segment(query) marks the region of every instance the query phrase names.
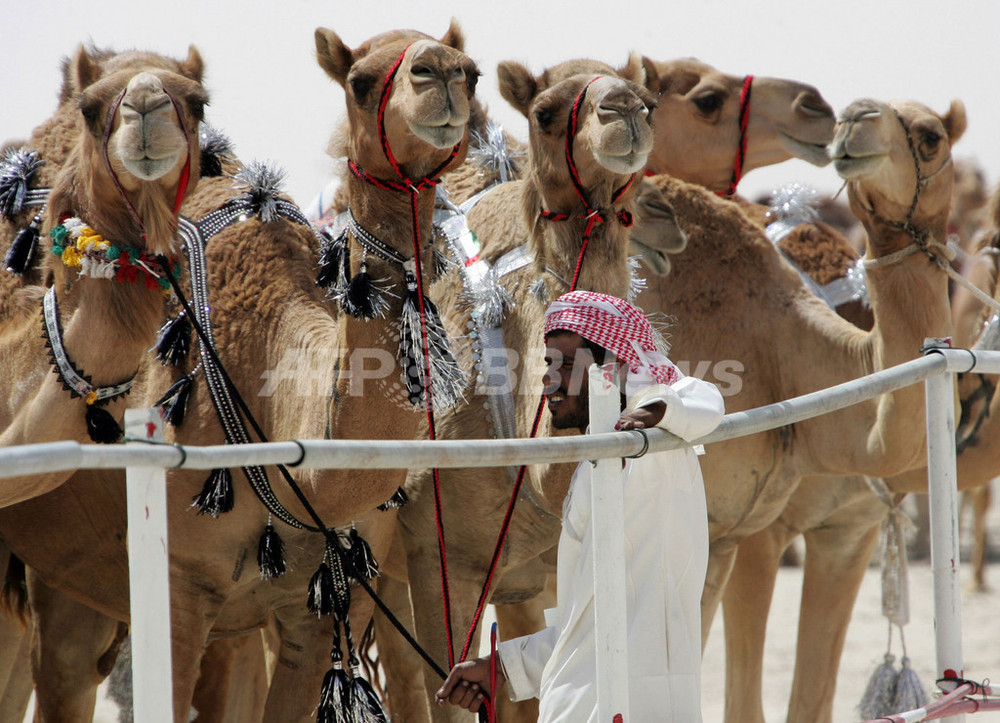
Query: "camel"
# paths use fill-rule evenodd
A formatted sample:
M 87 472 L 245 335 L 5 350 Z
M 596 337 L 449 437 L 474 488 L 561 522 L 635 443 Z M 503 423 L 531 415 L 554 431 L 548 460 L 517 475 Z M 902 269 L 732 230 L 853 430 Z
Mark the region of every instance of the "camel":
M 750 117 L 746 138 L 748 155 L 754 168 L 768 159 L 774 163 L 792 156 L 782 143 L 817 163 L 815 147 L 822 147 L 832 137 L 833 113 L 814 89 L 797 82 L 758 78 L 759 91 L 749 109 Z M 642 63 L 647 73 L 647 85 L 656 91 L 691 88 L 691 75 L 697 71 L 705 75 L 703 90 L 712 87 L 718 100 L 727 107 L 719 113 L 735 119 L 740 103 L 739 93 L 726 95 L 722 86 L 739 88 L 743 78 L 724 76 L 709 66 L 696 62 L 660 63 L 644 58 Z M 669 269 L 669 261 L 663 253 L 651 253 L 653 244 L 638 241 L 645 222 L 651 215 L 659 225 L 672 212 L 657 191 L 643 184 L 637 198 L 636 225 L 629 230 L 632 253 L 641 253 L 646 265 L 660 273 Z M 662 94 L 656 116 L 661 119 L 668 108 L 665 124 L 670 132 L 693 138 L 698 137 L 703 144 L 713 145 L 706 136 L 705 126 L 711 127 L 690 98 L 679 95 L 664 104 Z M 495 167 L 483 168 L 470 162 L 445 178 L 450 194 L 458 203 L 471 197 L 496 181 Z M 504 570 L 504 579 L 518 590 L 515 594 L 495 594 L 493 601 L 527 598 L 544 584 L 544 573 L 552 564 L 535 562 L 535 572 Z M 536 598 L 523 604 L 534 608 L 536 622 L 528 623 L 530 616 L 504 614 L 510 606 L 498 605 L 502 636 L 532 632 L 540 625 L 541 609 Z M 712 156 L 721 167 L 719 175 L 731 172 L 738 142 L 739 132 L 729 133 L 725 126 L 715 124 L 718 145 L 731 144 L 731 153 Z M 386 650 L 387 641 L 380 629 L 380 650 Z M 683 250 L 683 243 L 669 248 L 669 254 Z M 393 648 L 392 659 L 397 660 L 403 652 Z M 680 67 L 686 70 L 686 78 L 676 78 Z M 409 681 L 410 691 L 420 686 L 418 682 Z M 661 144 L 662 135 L 656 134 L 654 144 Z M 469 563 L 464 557 L 457 562 L 464 567 Z M 462 575 L 482 575 L 470 569 Z M 672 153 L 666 152 L 660 155 L 668 159 Z M 510 580 L 517 573 L 517 584 Z M 662 234 L 662 224 L 655 229 Z
M 727 638 L 727 720 L 763 720 L 760 699 L 760 671 L 766 612 L 781 553 L 797 532 L 806 532 L 807 551 L 795 676 L 788 720 L 831 720 L 833 684 L 853 601 L 876 540 L 877 526 L 887 512 L 860 478 L 831 479 L 816 476 L 827 471 L 804 468 L 802 482 L 788 500 L 786 507 L 770 525 L 740 541 L 736 565 L 726 587 L 724 609 L 727 628 L 740 632 Z M 927 229 L 933 238 L 942 238 L 951 197 L 950 147 L 965 128 L 964 108 L 956 101 L 947 115 L 940 117 L 917 103 L 884 104 L 862 100 L 843 112 L 838 134 L 830 149 L 839 172 L 848 182 L 849 202 L 868 232 L 869 259 L 883 255 L 876 244 L 888 239 L 905 247 L 911 238 L 891 225 L 902 218 L 914 195 L 916 162 L 927 181 L 922 186 L 912 224 L 919 230 Z M 872 268 L 869 273 L 876 324 L 870 335 L 879 334 L 878 283 L 892 266 Z M 912 321 L 914 312 L 900 312 L 894 323 L 915 326 L 927 320 Z M 904 129 L 910 132 L 920 160 L 909 152 Z M 915 356 L 920 342 L 914 342 L 910 355 Z M 871 142 L 878 132 L 887 140 Z M 884 476 L 868 470 L 855 470 L 873 476 Z M 919 455 L 908 466 L 921 466 Z M 937 329 L 948 329 L 942 318 Z M 921 263 L 931 263 L 922 253 Z
M 124 407 L 123 398 L 142 358 L 153 341 L 165 304 L 159 277 L 147 270 L 155 254 L 177 259 L 173 241 L 173 218 L 186 191 L 193 190 L 198 176 L 197 129 L 208 97 L 200 84 L 202 60 L 193 47 L 183 63 L 145 53 L 93 58 L 81 47 L 69 67 L 66 94 L 73 94 L 82 115 L 73 144 L 49 195 L 43 222 L 44 233 L 61 233 L 41 245 L 54 250 L 47 260 L 53 277 L 44 305 L 50 309 L 45 340 L 38 337 L 44 318 L 39 286 L 24 286 L 9 296 L 0 341 L 0 360 L 9 372 L 0 415 L 0 445 L 70 439 L 116 442 L 121 430 L 115 419 Z M 0 505 L 9 505 L 49 491 L 65 481 L 71 473 L 65 472 L 10 480 L 0 494 Z M 119 274 L 124 283 L 108 283 L 94 276 L 97 268 Z M 109 260 L 106 244 L 133 261 Z M 45 348 L 50 347 L 59 373 L 52 375 Z M 61 295 L 66 312 L 60 331 L 57 301 Z M 74 266 L 88 274 L 70 281 Z M 115 348 L 118 353 L 109 357 L 106 349 Z
M 216 234 L 206 248 L 212 303 L 212 321 L 218 353 L 236 377 L 247 402 L 268 438 L 362 437 L 413 438 L 420 415 L 402 398 L 359 388 L 361 373 L 351 377 L 352 350 L 396 357 L 398 345 L 392 320 L 399 314 L 404 294 L 387 298 L 384 315 L 365 321 L 337 308 L 314 283 L 318 248 L 313 232 L 304 225 L 280 220 L 267 223 L 252 217 Z M 301 594 L 324 555 L 323 535 L 282 528 L 287 574 L 271 581 L 244 572 L 245 557 L 270 522 L 267 509 L 251 515 L 250 491 L 240 487 L 235 498 L 236 515 L 208 507 L 214 521 L 185 510 L 206 481 L 204 473 L 177 471 L 170 479 L 174 689 L 176 719 L 185 721 L 203 647 L 209 635 L 240 635 L 262 626 L 271 614 L 278 618 L 282 644 L 263 720 L 309 720 L 317 699 L 301 691 L 319 689 L 331 656 L 332 619 L 312 620 Z M 391 179 L 398 172 L 418 181 L 451 161 L 462 162 L 478 69 L 462 51 L 462 34 L 455 23 L 440 42 L 415 31 L 384 32 L 352 51 L 331 31 L 319 28 L 315 38 L 320 66 L 348 92 L 348 120 L 342 139 L 349 158 L 371 177 Z M 121 479 L 79 471 L 70 484 L 36 505 L 32 500 L 0 514 L 0 534 L 46 584 L 72 594 L 114 619 L 127 619 L 123 539 L 124 517 Z M 351 208 L 359 224 L 400 255 L 413 256 L 412 200 L 422 238 L 429 238 L 434 185 L 428 183 L 412 198 L 365 182 L 359 174 L 350 191 Z M 294 477 L 328 525 L 344 525 L 392 497 L 403 481 L 402 473 L 300 471 Z M 203 383 L 194 383 L 183 422 L 172 435 L 179 442 L 222 443 L 223 437 Z M 182 211 L 194 220 L 245 193 L 228 178 L 205 179 Z M 66 553 L 35 537 L 53 514 L 69 529 L 80 523 L 75 543 L 87 548 L 87 559 L 66 560 Z M 176 373 L 147 361 L 142 384 L 150 405 L 174 380 Z M 371 253 L 366 261 L 373 278 L 398 286 L 403 282 L 403 270 Z M 351 274 L 361 271 L 364 260 L 356 230 L 351 232 Z M 285 510 L 304 516 L 290 492 L 280 488 L 273 493 Z M 379 119 L 384 119 L 386 151 L 379 142 Z M 196 361 L 188 358 L 179 371 L 191 375 Z M 418 263 L 426 264 L 431 250 L 423 246 Z M 102 571 L 97 586 L 93 572 L 84 575 L 81 568 Z M 102 520 L 100 531 L 88 520 Z M 379 93 L 386 90 L 381 111 Z
M 468 216 L 469 226 L 480 239 L 482 257 L 494 263 L 505 253 L 525 243 L 533 258 L 501 279 L 513 301 L 503 323 L 504 346 L 518 352 L 516 403 L 518 435 L 527 436 L 541 395 L 542 323 L 546 301 L 569 289 L 586 232 L 590 237 L 576 284 L 578 288 L 595 289 L 623 296 L 629 291 L 626 220 L 633 209 L 634 175 L 643 168 L 654 139 L 647 119 L 654 99 L 642 84 L 645 76 L 637 55 L 619 71 L 596 61 L 568 61 L 536 77 L 518 63 L 504 61 L 497 69 L 502 96 L 529 119 L 530 156 L 524 178 L 497 187 L 479 201 Z M 497 471 L 440 469 L 442 517 L 451 557 L 453 598 L 452 623 L 457 638 L 451 656 L 443 632 L 437 554 L 426 531 L 434 526 L 433 476 L 429 470 L 413 470 L 405 483 L 410 502 L 399 510 L 396 544 L 402 544 L 414 603 L 415 631 L 422 645 L 438 660 L 458 659 L 481 581 L 477 579 L 490 560 L 481 537 L 493 534 L 498 518 L 484 510 L 501 511 L 511 488 L 495 479 Z M 568 484 L 570 468 L 551 475 L 535 468 L 531 471 L 529 513 L 517 517 L 511 539 L 519 546 L 528 524 L 541 546 L 530 558 L 555 544 L 558 527 L 558 506 Z M 437 420 L 439 437 L 489 437 L 482 404 L 490 398 L 470 389 L 466 403 Z M 432 292 L 440 309 L 447 309 L 455 327 L 464 329 L 470 318 L 459 273 L 451 273 L 435 284 Z M 530 591 L 518 586 L 514 574 L 492 599 L 516 601 L 537 593 L 543 576 L 526 576 Z M 567 142 L 569 115 L 578 106 L 575 136 Z M 439 683 L 427 674 L 426 689 L 429 696 Z M 575 188 L 567 158 L 571 158 L 580 184 Z M 600 224 L 586 217 L 595 208 L 600 215 Z M 516 565 L 513 559 L 501 562 L 504 570 Z M 383 629 L 377 626 L 377 639 L 383 640 Z M 452 714 L 437 710 L 435 719 Z M 544 424 L 541 434 L 551 434 Z

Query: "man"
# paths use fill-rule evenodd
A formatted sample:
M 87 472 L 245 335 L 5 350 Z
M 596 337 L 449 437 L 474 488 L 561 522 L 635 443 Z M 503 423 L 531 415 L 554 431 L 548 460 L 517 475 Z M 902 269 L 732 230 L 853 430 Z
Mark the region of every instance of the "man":
M 708 561 L 707 509 L 700 467 L 691 447 L 624 460 L 627 589 L 630 721 L 700 722 L 701 595 Z M 547 348 L 545 390 L 555 428 L 588 428 L 587 368 L 593 363 L 617 362 L 625 388 L 625 409 L 617 425 L 620 430 L 658 426 L 688 441 L 712 432 L 724 414 L 722 398 L 715 385 L 684 375 L 660 352 L 652 328 L 641 310 L 619 298 L 580 290 L 559 297 L 546 312 L 545 335 Z M 540 721 L 596 721 L 596 677 L 590 463 L 582 462 L 576 469 L 563 509 L 563 527 L 558 546 L 557 606 L 546 630 L 499 644 L 498 689 L 506 684 L 512 699 L 540 698 Z M 489 688 L 489 657 L 457 664 L 437 694 L 439 705 L 449 702 L 476 712 Z

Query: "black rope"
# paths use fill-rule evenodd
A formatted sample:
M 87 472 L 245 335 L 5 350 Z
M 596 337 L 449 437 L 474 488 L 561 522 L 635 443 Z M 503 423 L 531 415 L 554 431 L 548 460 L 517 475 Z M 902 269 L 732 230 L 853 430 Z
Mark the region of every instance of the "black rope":
M 337 532 L 327 527 L 285 466 L 277 463 L 276 467 L 317 527 L 308 529 L 321 532 L 336 551 L 350 574 L 372 599 L 376 605 L 407 642 L 443 680 L 448 675 L 444 670 L 415 639 L 368 583 L 362 571 L 358 570 L 353 561 L 342 548 Z M 218 369 L 235 400 L 261 442 L 269 441 L 239 392 L 200 325 L 176 279 L 169 272 L 164 275 L 169 279 L 172 288 L 183 308 L 187 313 L 192 325 Z M 166 259 L 161 256 L 157 260 L 167 270 Z

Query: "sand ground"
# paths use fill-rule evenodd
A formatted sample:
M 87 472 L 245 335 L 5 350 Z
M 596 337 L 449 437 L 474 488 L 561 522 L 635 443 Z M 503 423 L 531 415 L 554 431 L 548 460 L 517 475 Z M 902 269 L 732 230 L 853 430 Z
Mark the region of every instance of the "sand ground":
M 986 580 L 994 590 L 975 594 L 967 589 L 973 571 L 967 561 L 970 544 L 967 533 L 963 533 L 961 576 L 962 580 L 962 638 L 966 677 L 977 680 L 986 679 L 1000 680 L 1000 517 L 1000 502 L 995 495 L 989 524 L 992 542 Z M 880 572 L 876 565 L 867 571 L 856 603 L 841 662 L 834 708 L 834 722 L 839 723 L 859 720 L 856 709 L 869 677 L 885 653 L 887 622 L 881 614 Z M 780 570 L 769 618 L 765 655 L 763 710 L 769 723 L 782 723 L 785 718 L 793 671 L 802 571 L 799 567 L 785 567 Z M 929 559 L 910 562 L 911 623 L 905 628 L 907 648 L 914 668 L 929 694 L 934 690 L 935 662 L 933 581 Z M 704 653 L 703 676 L 703 720 L 707 723 L 721 723 L 724 711 L 723 688 L 724 652 L 723 625 L 720 614 L 715 621 Z M 118 723 L 117 706 L 101 698 L 98 703 L 94 723 Z M 970 721 L 1000 723 L 1000 711 L 967 716 Z M 899 657 L 898 638 L 894 638 L 894 653 Z

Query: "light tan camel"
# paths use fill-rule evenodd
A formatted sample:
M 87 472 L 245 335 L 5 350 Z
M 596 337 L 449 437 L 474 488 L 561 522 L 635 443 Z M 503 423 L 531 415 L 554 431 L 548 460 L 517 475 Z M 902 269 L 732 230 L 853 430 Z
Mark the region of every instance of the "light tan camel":
M 799 532 L 806 534 L 807 551 L 795 676 L 788 717 L 790 721 L 830 721 L 838 663 L 853 603 L 876 540 L 878 526 L 888 510 L 878 503 L 862 478 L 817 477 L 809 467 L 799 467 L 804 478 L 774 523 L 740 541 L 737 561 L 725 592 L 725 625 L 739 634 L 727 636 L 727 720 L 763 720 L 760 696 L 763 637 L 772 588 L 782 551 Z M 877 249 L 887 238 L 904 247 L 911 239 L 890 224 L 902 220 L 917 188 L 916 168 L 928 179 L 921 189 L 913 225 L 939 239 L 944 231 L 951 194 L 950 147 L 965 128 L 964 108 L 957 102 L 944 118 L 915 103 L 888 105 L 865 100 L 849 107 L 842 115 L 837 137 L 830 149 L 839 171 L 848 181 L 850 203 L 869 233 L 869 258 L 883 256 Z M 876 319 L 881 317 L 876 295 L 880 280 L 893 273 L 891 265 L 869 270 Z M 907 324 L 915 328 L 930 319 L 914 318 L 914 312 L 901 310 L 892 322 L 898 327 Z M 910 133 L 919 157 L 911 156 L 903 129 Z M 910 355 L 915 356 L 920 343 L 915 341 Z M 921 263 L 931 263 L 922 253 Z M 872 334 L 878 335 L 879 320 Z
M 994 375 L 961 374 L 958 387 L 962 405 L 962 418 L 958 420 L 957 435 L 961 439 L 957 459 L 959 489 L 972 496 L 975 547 L 973 553 L 973 590 L 985 590 L 984 566 L 985 550 L 985 516 L 989 505 L 990 483 L 1000 473 L 1000 452 L 994 440 L 999 406 L 997 395 L 989 389 L 998 383 Z M 992 351 L 997 350 L 996 326 L 993 322 L 994 312 L 963 288 L 957 288 L 952 299 L 955 327 L 954 346 L 981 348 Z M 988 205 L 987 223 L 977 245 L 969 250 L 977 262 L 969 266 L 969 279 L 975 286 L 996 298 L 1000 295 L 997 251 L 1000 246 L 1000 191 L 995 191 Z M 911 471 L 887 480 L 893 491 L 924 493 L 927 489 L 926 469 Z
M 728 190 L 740 141 L 739 117 L 744 78 L 723 73 L 695 58 L 666 61 L 645 60 L 646 69 L 660 95 L 658 113 L 671 119 L 670 125 L 662 128 L 647 167 L 653 174 L 668 174 L 719 192 Z M 814 87 L 794 81 L 753 76 L 748 109 L 747 144 L 742 173 L 797 157 L 818 165 L 827 164 L 825 148 L 830 136 L 833 117 L 832 110 Z
M 359 320 L 345 313 L 331 314 L 334 306 L 314 284 L 318 248 L 311 230 L 282 220 L 268 224 L 252 218 L 215 235 L 206 249 L 218 355 L 241 381 L 245 399 L 269 438 L 365 437 L 412 438 L 420 414 L 405 409 L 406 399 L 358 387 L 350 377 L 353 349 L 395 357 L 398 345 L 391 320 L 398 314 L 403 294 L 387 304 L 387 319 Z M 312 620 L 302 595 L 324 553 L 321 535 L 283 529 L 288 573 L 270 582 L 243 568 L 249 548 L 256 545 L 269 515 L 238 485 L 235 512 L 211 521 L 185 510 L 204 483 L 204 473 L 179 472 L 170 479 L 174 687 L 176 719 L 185 721 L 204 641 L 209 634 L 242 634 L 265 624 L 270 613 L 277 615 L 282 635 L 281 652 L 264 720 L 306 720 L 312 715 L 330 655 L 332 624 Z M 321 66 L 348 91 L 348 131 L 343 135 L 347 155 L 373 177 L 392 178 L 394 171 L 378 140 L 379 93 L 394 63 L 400 59 L 384 112 L 387 143 L 400 170 L 416 180 L 464 154 L 477 69 L 461 49 L 462 34 L 455 24 L 440 42 L 415 31 L 386 32 L 352 51 L 331 31 L 317 30 L 316 43 Z M 81 472 L 66 489 L 46 498 L 45 504 L 28 502 L 0 516 L 0 532 L 48 584 L 80 596 L 97 609 L 119 619 L 127 618 L 122 488 L 119 480 Z M 294 475 L 328 525 L 343 524 L 390 498 L 404 479 L 402 474 L 301 472 Z M 402 255 L 413 256 L 410 199 L 356 179 L 349 196 L 358 222 Z M 177 440 L 207 443 L 224 441 L 203 384 L 196 383 Z M 34 526 L 53 516 L 81 530 L 74 543 L 87 548 L 87 557 L 68 564 L 64 550 L 44 549 Z M 242 193 L 227 178 L 207 179 L 182 212 L 197 219 Z M 172 373 L 149 362 L 144 385 L 150 403 L 173 381 Z M 429 238 L 434 188 L 428 187 L 416 197 L 422 238 Z M 401 285 L 402 270 L 369 255 L 372 277 Z M 285 508 L 304 516 L 288 491 L 274 491 Z M 351 272 L 360 269 L 360 247 L 353 247 Z M 79 566 L 97 566 L 103 575 L 82 575 Z M 430 252 L 425 246 L 419 259 L 426 263 Z M 103 520 L 99 531 L 87 520 Z M 388 369 L 390 380 L 400 372 Z
M 207 97 L 200 84 L 202 62 L 194 47 L 184 63 L 141 52 L 94 59 L 81 47 L 69 67 L 68 78 L 83 118 L 76 138 L 49 196 L 42 231 L 61 228 L 65 218 L 78 218 L 126 257 L 132 254 L 133 263 L 113 262 L 121 271 L 131 267 L 132 283 L 108 283 L 104 278 L 77 275 L 62 265 L 98 264 L 105 252 L 94 246 L 85 251 L 86 232 L 53 240 L 67 246 L 63 257 L 47 259 L 54 277 L 48 292 L 51 310 L 46 340 L 40 338 L 43 321 L 40 287 L 22 287 L 7 298 L 7 316 L 0 331 L 0 362 L 7 371 L 0 415 L 0 445 L 68 439 L 116 441 L 115 420 L 124 407 L 122 384 L 133 378 L 154 337 L 164 309 L 164 296 L 155 279 L 141 268 L 157 253 L 177 259 L 172 233 L 176 208 L 187 189 L 193 189 L 198 177 L 197 131 Z M 8 480 L 0 494 L 0 505 L 8 505 L 49 491 L 66 480 L 72 473 L 63 472 Z M 62 298 L 64 332 L 59 336 L 56 297 Z M 52 374 L 45 347 L 49 346 L 60 373 Z M 37 253 L 46 254 L 50 243 L 44 238 Z M 142 278 L 153 279 L 152 289 Z
M 647 118 L 654 99 L 642 84 L 645 75 L 637 57 L 619 71 L 593 61 L 569 61 L 537 77 L 515 62 L 502 63 L 498 69 L 501 94 L 530 120 L 530 157 L 525 179 L 502 185 L 484 197 L 469 214 L 469 226 L 479 237 L 483 256 L 493 262 L 506 252 L 526 243 L 534 259 L 501 280 L 515 301 L 503 324 L 504 345 L 518 353 L 516 401 L 518 434 L 527 437 L 541 396 L 542 320 L 546 301 L 569 289 L 587 225 L 587 207 L 599 210 L 603 221 L 593 228 L 577 284 L 578 288 L 599 290 L 622 296 L 628 292 L 627 228 L 619 223 L 633 207 L 633 175 L 644 167 L 654 139 Z M 452 622 L 457 660 L 470 624 L 481 575 L 489 561 L 491 544 L 510 487 L 504 470 L 440 470 L 443 521 L 452 571 Z M 433 481 L 429 471 L 414 471 L 406 481 L 411 502 L 399 510 L 398 543 L 402 542 L 414 602 L 415 630 L 421 643 L 437 660 L 448 661 L 444 632 L 434 528 Z M 532 501 L 521 501 L 501 568 L 505 571 L 553 546 L 558 532 L 558 509 L 573 468 L 564 464 L 561 469 L 533 468 L 527 481 Z M 438 437 L 489 437 L 483 406 L 486 395 L 470 392 L 467 404 L 438 419 Z M 433 287 L 440 308 L 448 310 L 458 328 L 464 328 L 469 312 L 460 302 L 463 292 L 460 275 L 451 273 Z M 538 592 L 545 577 L 537 574 L 500 583 L 493 600 L 519 601 Z M 574 188 L 566 158 L 569 114 L 579 102 L 577 133 L 569 145 L 580 182 L 580 197 Z M 428 694 L 440 684 L 436 677 L 427 675 Z M 435 720 L 455 713 L 437 710 Z M 545 421 L 540 434 L 552 434 Z M 531 553 L 521 546 L 530 538 Z M 541 214 L 560 214 L 554 221 Z

